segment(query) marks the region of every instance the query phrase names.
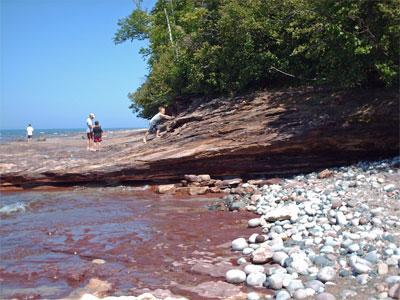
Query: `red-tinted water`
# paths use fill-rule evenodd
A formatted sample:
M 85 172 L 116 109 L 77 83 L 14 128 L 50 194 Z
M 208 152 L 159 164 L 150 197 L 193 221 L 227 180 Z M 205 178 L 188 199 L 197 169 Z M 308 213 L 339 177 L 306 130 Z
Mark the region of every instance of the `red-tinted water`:
M 251 215 L 246 213 L 212 212 L 207 209 L 210 199 L 164 196 L 121 188 L 95 188 L 76 190 L 45 192 L 7 193 L 1 194 L 1 206 L 15 211 L 7 214 L 2 209 L 0 233 L 1 252 L 0 263 L 1 297 L 6 298 L 59 298 L 68 296 L 72 291 L 87 284 L 88 280 L 95 277 L 112 283 L 114 295 L 135 295 L 142 288 L 155 289 L 159 288 L 172 290 L 175 294 L 189 296 L 192 300 L 205 298 L 183 288 L 193 286 L 202 282 L 221 279 L 194 272 L 191 268 L 196 260 L 231 256 L 229 245 L 231 240 L 241 235 L 245 237 L 253 233 L 246 228 L 246 222 Z M 103 259 L 107 262 L 101 265 L 92 263 L 95 258 Z

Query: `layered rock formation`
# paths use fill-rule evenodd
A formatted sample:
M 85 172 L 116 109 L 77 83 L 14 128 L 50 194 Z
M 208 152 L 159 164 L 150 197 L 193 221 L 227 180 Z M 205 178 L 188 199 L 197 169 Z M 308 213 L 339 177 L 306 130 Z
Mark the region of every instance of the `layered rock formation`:
M 184 179 L 184 174 L 209 174 L 214 178 L 226 176 L 250 177 L 283 175 L 311 171 L 331 166 L 346 164 L 359 160 L 391 156 L 399 153 L 399 110 L 398 91 L 392 90 L 315 91 L 310 89 L 264 92 L 233 98 L 217 99 L 201 104 L 192 103 L 188 110 L 178 114 L 176 118 L 166 124 L 167 130 L 162 139 L 154 139 L 145 144 L 140 141 L 144 131 L 130 133 L 107 140 L 103 151 L 99 153 L 88 153 L 84 151 L 84 142 L 78 138 L 55 143 L 50 140 L 33 145 L 19 144 L 0 144 L 1 187 L 91 183 L 102 184 L 130 182 L 178 181 Z

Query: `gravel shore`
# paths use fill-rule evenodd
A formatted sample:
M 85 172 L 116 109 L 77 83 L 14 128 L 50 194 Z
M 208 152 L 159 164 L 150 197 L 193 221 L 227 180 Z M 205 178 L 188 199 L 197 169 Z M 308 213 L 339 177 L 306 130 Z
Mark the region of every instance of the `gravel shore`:
M 256 231 L 248 237 L 239 237 L 232 241 L 232 250 L 238 253 L 237 268 L 226 272 L 226 281 L 238 284 L 242 283 L 256 288 L 255 292 L 249 293 L 247 297 L 252 300 L 261 299 L 314 299 L 323 300 L 346 299 L 400 299 L 400 190 L 399 157 L 376 162 L 363 162 L 347 167 L 335 168 L 282 180 L 275 184 L 257 187 L 248 183 L 242 184 L 240 188 L 254 191 L 250 193 L 226 197 L 225 202 L 236 207 L 243 207 L 259 215 L 248 221 L 248 226 Z M 275 296 L 265 295 L 265 288 L 274 289 Z

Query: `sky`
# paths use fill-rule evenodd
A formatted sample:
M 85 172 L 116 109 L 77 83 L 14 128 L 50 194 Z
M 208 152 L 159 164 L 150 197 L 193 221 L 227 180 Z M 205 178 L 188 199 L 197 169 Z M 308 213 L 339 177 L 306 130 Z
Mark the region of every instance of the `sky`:
M 130 103 L 127 94 L 135 90 L 143 82 L 148 71 L 146 63 L 139 53 L 139 49 L 146 46 L 147 41 L 137 41 L 116 45 L 112 42 L 117 28 L 118 19 L 128 16 L 135 7 L 133 0 L 0 0 L 0 28 L 1 32 L 0 51 L 0 129 L 24 129 L 29 122 L 36 128 L 84 128 L 87 115 L 91 112 L 95 113 L 97 119 L 104 128 L 138 128 L 147 126 L 147 121 L 136 117 L 128 107 Z M 147 10 L 154 5 L 155 0 L 144 0 L 143 5 Z

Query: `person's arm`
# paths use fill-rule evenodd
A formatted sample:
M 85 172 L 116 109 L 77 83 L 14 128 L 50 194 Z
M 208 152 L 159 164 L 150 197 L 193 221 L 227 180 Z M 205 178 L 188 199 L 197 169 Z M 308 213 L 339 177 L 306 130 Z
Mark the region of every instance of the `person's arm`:
M 161 113 L 161 117 L 162 117 L 169 120 L 172 119 L 173 119 L 173 117 L 168 115 L 162 114 Z

